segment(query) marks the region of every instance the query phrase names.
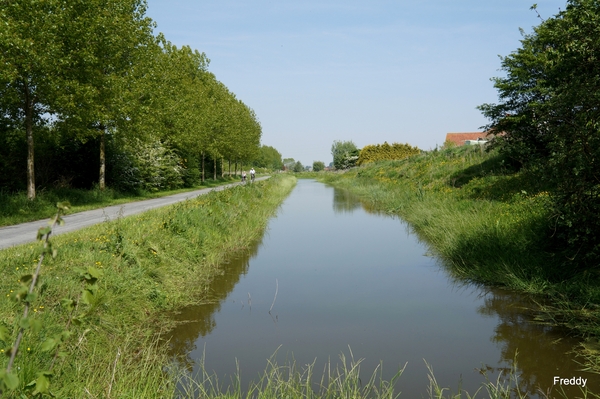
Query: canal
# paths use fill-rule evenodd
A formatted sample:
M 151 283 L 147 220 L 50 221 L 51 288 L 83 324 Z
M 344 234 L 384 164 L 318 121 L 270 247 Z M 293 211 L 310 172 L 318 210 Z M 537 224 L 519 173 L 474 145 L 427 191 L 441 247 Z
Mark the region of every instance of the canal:
M 381 362 L 384 378 L 389 379 L 406 364 L 406 368 L 396 385 L 404 398 L 427 397 L 429 363 L 439 384 L 456 392 L 459 386 L 473 394 L 485 379 L 480 371 L 485 369 L 490 380 L 510 368 L 516 355 L 522 388 L 533 396 L 538 386 L 545 390 L 552 386 L 553 377 L 584 377 L 593 391 L 600 386 L 599 376 L 582 371 L 570 353 L 576 342 L 557 329 L 547 325 L 532 323 L 530 299 L 501 289 L 478 286 L 454 279 L 401 219 L 374 213 L 348 193 L 311 180 L 300 180 L 271 222 L 264 236 L 247 255 L 231 261 L 225 268 L 226 272 L 213 282 L 207 303 L 183 309 L 177 318 L 184 322 L 171 333 L 170 342 L 172 355 L 181 358 L 189 370 L 197 372 L 200 361 L 226 385 L 239 368 L 243 385 L 260 377 L 274 353 L 279 364 L 293 358 L 298 366 L 315 363 L 315 379 L 320 379 L 324 364 L 338 362 L 340 354 L 362 360 L 361 370 L 367 378 Z

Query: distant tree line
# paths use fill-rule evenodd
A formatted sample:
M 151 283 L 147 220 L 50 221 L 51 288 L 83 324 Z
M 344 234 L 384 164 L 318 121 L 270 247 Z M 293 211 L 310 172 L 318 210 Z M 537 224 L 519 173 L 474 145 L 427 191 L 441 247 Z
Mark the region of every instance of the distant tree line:
M 72 2 L 55 0 L 33 3 L 27 0 L 15 0 L 0 3 L 0 188 L 11 191 L 26 190 L 30 199 L 36 198 L 36 187 L 54 185 L 68 185 L 73 187 L 110 186 L 124 190 L 143 188 L 153 190 L 195 185 L 208 177 L 217 178 L 225 161 L 245 163 L 255 159 L 267 168 L 281 168 L 281 157 L 272 147 L 260 147 L 261 127 L 255 112 L 240 100 L 208 70 L 209 58 L 186 45 L 180 48 L 170 43 L 162 34 L 154 35 L 155 23 L 145 15 L 145 0 L 91 0 Z
M 566 9 L 543 21 L 529 35 L 524 35 L 521 48 L 501 59 L 505 76 L 494 80 L 500 99 L 499 104 L 485 104 L 478 107 L 491 122 L 487 128 L 497 134 L 494 145 L 518 166 L 539 171 L 553 189 L 551 193 L 552 217 L 548 240 L 554 249 L 563 249 L 562 261 L 571 268 L 598 267 L 600 259 L 600 65 L 597 58 L 600 53 L 600 7 L 597 0 L 568 0 Z

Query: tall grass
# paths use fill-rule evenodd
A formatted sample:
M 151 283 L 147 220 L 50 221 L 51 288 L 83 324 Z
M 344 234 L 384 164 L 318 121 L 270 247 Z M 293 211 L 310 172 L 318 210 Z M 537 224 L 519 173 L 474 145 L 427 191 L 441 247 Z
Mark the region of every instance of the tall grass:
M 174 321 L 168 316 L 173 310 L 206 301 L 211 279 L 223 272 L 226 259 L 248 249 L 263 233 L 269 219 L 294 186 L 296 180 L 288 175 L 266 181 L 215 192 L 168 207 L 154 210 L 135 216 L 113 220 L 76 232 L 53 237 L 53 245 L 58 251 L 57 258 L 44 262 L 38 297 L 32 304 L 30 312 L 43 326 L 39 334 L 25 335 L 14 367 L 19 370 L 21 386 L 14 397 L 18 397 L 28 383 L 36 378 L 36 371 L 47 370 L 54 354 L 42 351 L 42 342 L 64 328 L 71 314 L 61 306 L 62 297 L 76 298 L 82 288 L 77 271 L 91 266 L 103 271 L 97 295 L 89 306 L 81 303 L 78 310 L 88 313 L 79 326 L 72 326 L 72 334 L 64 346 L 68 355 L 56 365 L 52 385 L 52 392 L 60 397 L 83 398 L 106 398 L 171 397 L 175 386 L 162 369 L 168 362 L 165 345 L 159 344 L 161 335 L 172 328 Z M 11 248 L 0 252 L 0 269 L 4 277 L 0 282 L 0 323 L 12 330 L 19 324 L 18 305 L 9 299 L 22 276 L 30 272 L 40 253 L 38 244 Z
M 209 373 L 204 366 L 204 360 L 200 359 L 200 370 L 197 375 L 191 375 L 185 372 L 175 371 L 179 387 L 174 396 L 179 399 L 205 398 L 210 399 L 276 399 L 284 398 L 297 399 L 395 399 L 404 397 L 401 391 L 402 376 L 407 365 L 398 370 L 390 380 L 385 380 L 381 377 L 382 369 L 381 364 L 365 378 L 361 366 L 362 359 L 355 360 L 350 349 L 350 356 L 340 355 L 339 363 L 328 361 L 322 371 L 315 369 L 315 363 L 309 364 L 300 367 L 292 360 L 280 365 L 275 359 L 275 355 L 268 359 L 266 367 L 257 381 L 251 382 L 248 389 L 242 389 L 243 383 L 239 372 L 234 375 L 230 384 L 224 385 L 217 375 Z M 459 387 L 455 392 L 446 387 L 440 386 L 435 376 L 433 367 L 427 363 L 429 385 L 423 387 L 423 398 L 436 399 L 525 399 L 531 397 L 521 385 L 515 356 L 510 369 L 491 380 L 484 371 L 485 380 L 475 392 L 469 392 Z M 537 397 L 545 399 L 557 399 L 596 398 L 600 397 L 586 388 L 581 388 L 577 397 L 570 397 L 561 390 L 537 391 Z
M 231 384 L 226 389 L 215 374 L 211 374 L 205 369 L 203 360 L 200 360 L 200 372 L 194 376 L 178 372 L 180 389 L 177 394 L 180 399 L 195 398 L 210 398 L 229 399 L 258 398 L 265 399 L 296 398 L 314 399 L 321 398 L 378 398 L 387 399 L 398 398 L 400 394 L 395 385 L 405 369 L 400 369 L 388 382 L 381 377 L 381 365 L 374 370 L 368 379 L 364 379 L 361 370 L 362 359 L 355 360 L 350 350 L 350 358 L 341 353 L 339 363 L 327 362 L 321 372 L 315 370 L 315 363 L 305 365 L 301 367 L 297 365 L 293 359 L 280 365 L 276 360 L 276 353 L 268 360 L 266 367 L 257 381 L 251 381 L 247 389 L 242 388 L 243 384 L 239 372 L 235 375 Z

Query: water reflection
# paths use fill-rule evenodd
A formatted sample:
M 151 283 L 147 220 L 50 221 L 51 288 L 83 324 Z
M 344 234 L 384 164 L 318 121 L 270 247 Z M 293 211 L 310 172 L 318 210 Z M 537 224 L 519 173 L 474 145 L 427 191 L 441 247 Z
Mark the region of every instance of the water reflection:
M 510 365 L 518 352 L 517 361 L 522 388 L 531 393 L 540 388 L 545 392 L 552 386 L 552 376 L 560 376 L 565 377 L 580 376 L 588 379 L 588 386 L 600 387 L 600 376 L 582 371 L 574 356 L 570 353 L 579 341 L 568 337 L 568 331 L 563 328 L 535 322 L 534 317 L 539 306 L 533 298 L 497 288 L 490 288 L 484 298 L 483 305 L 477 309 L 480 314 L 497 318 L 498 323 L 490 340 L 499 345 L 501 361 Z M 580 393 L 579 388 L 564 389 L 566 393 Z
M 335 213 L 353 213 L 357 209 L 361 208 L 361 203 L 356 196 L 350 193 L 349 191 L 337 188 L 334 188 L 333 197 L 333 208 Z
M 456 279 L 434 259 L 422 255 L 428 249 L 412 235 L 404 235 L 405 228 L 398 220 L 373 216 L 376 211 L 345 190 L 333 189 L 315 182 L 300 181 L 278 217 L 271 222 L 269 234 L 260 252 L 258 241 L 247 254 L 225 266 L 226 272 L 212 281 L 210 303 L 184 309 L 176 318 L 185 322 L 172 332 L 170 354 L 179 357 L 188 370 L 193 371 L 194 357 L 201 358 L 206 347 L 206 367 L 220 376 L 235 374 L 238 359 L 243 377 L 251 378 L 264 369 L 266 360 L 281 346 L 282 353 L 292 352 L 299 364 L 309 364 L 316 359 L 334 359 L 350 346 L 359 358 L 366 358 L 364 370 L 369 374 L 382 360 L 386 365 L 383 377 L 389 380 L 397 370 L 393 365 L 409 364 L 399 383 L 399 389 L 408 397 L 422 397 L 427 384 L 427 373 L 423 359 L 434 367 L 436 377 L 442 386 L 455 387 L 462 376 L 463 387 L 473 394 L 484 379 L 473 369 L 487 365 L 495 372 L 511 367 L 516 351 L 521 384 L 533 396 L 539 385 L 544 389 L 550 386 L 555 375 L 563 377 L 581 376 L 588 379 L 593 390 L 600 386 L 599 376 L 581 373 L 569 352 L 578 343 L 559 329 L 531 322 L 534 305 L 529 297 L 495 288 L 485 289 Z M 278 287 L 274 312 L 279 317 L 275 326 L 269 313 Z M 252 272 L 245 277 L 252 259 Z
M 222 303 L 233 290 L 242 276 L 248 273 L 250 261 L 258 252 L 262 238 L 252 244 L 247 252 L 232 260 L 226 266 L 222 274 L 215 277 L 210 284 L 210 291 L 204 303 L 184 308 L 173 317 L 179 323 L 166 338 L 169 342 L 169 354 L 173 357 L 180 357 L 179 361 L 188 371 L 192 371 L 194 362 L 188 355 L 197 348 L 196 343 L 199 337 L 203 337 L 211 333 L 216 326 L 215 315 L 220 311 Z M 251 311 L 251 297 L 244 303 L 240 303 L 240 307 L 247 306 Z
M 498 323 L 490 340 L 498 345 L 500 353 L 499 367 L 484 367 L 488 374 L 496 376 L 500 372 L 507 375 L 516 359 L 521 390 L 523 394 L 533 395 L 541 391 L 549 396 L 553 386 L 553 377 L 557 375 L 564 377 L 580 376 L 588 379 L 587 386 L 600 387 L 600 375 L 584 372 L 574 352 L 580 340 L 569 336 L 568 329 L 535 321 L 535 315 L 539 313 L 539 301 L 543 299 L 524 295 L 494 287 L 476 287 L 454 276 L 450 268 L 442 265 L 453 287 L 458 288 L 484 290 L 479 296 L 483 299 L 483 304 L 476 310 L 479 314 L 497 319 Z M 369 214 L 383 214 L 369 202 L 361 202 L 359 198 L 346 190 L 334 188 L 333 208 L 337 212 L 352 212 L 360 207 Z M 578 387 L 563 387 L 564 393 L 572 397 L 582 392 Z

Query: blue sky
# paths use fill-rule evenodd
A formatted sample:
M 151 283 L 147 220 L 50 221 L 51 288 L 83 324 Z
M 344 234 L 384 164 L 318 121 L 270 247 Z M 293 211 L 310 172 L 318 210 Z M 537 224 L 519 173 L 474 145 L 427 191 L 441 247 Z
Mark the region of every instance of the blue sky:
M 534 11 L 529 10 L 535 0 L 423 0 L 416 1 L 291 0 L 148 0 L 147 15 L 157 23 L 156 32 L 162 32 L 175 46 L 188 45 L 206 54 L 210 60 L 210 71 L 257 114 L 263 129 L 262 143 L 276 148 L 286 157 L 290 157 L 309 165 L 318 160 L 328 163 L 332 160 L 330 149 L 334 140 L 351 140 L 358 146 L 388 142 L 408 143 L 423 149 L 431 149 L 443 143 L 446 133 L 478 131 L 487 121 L 475 107 L 483 103 L 497 102 L 497 94 L 489 78 L 501 75 L 499 55 L 508 55 L 520 46 L 520 27 L 529 33 L 540 21 Z M 544 19 L 565 8 L 565 0 L 537 0 L 538 11 Z

